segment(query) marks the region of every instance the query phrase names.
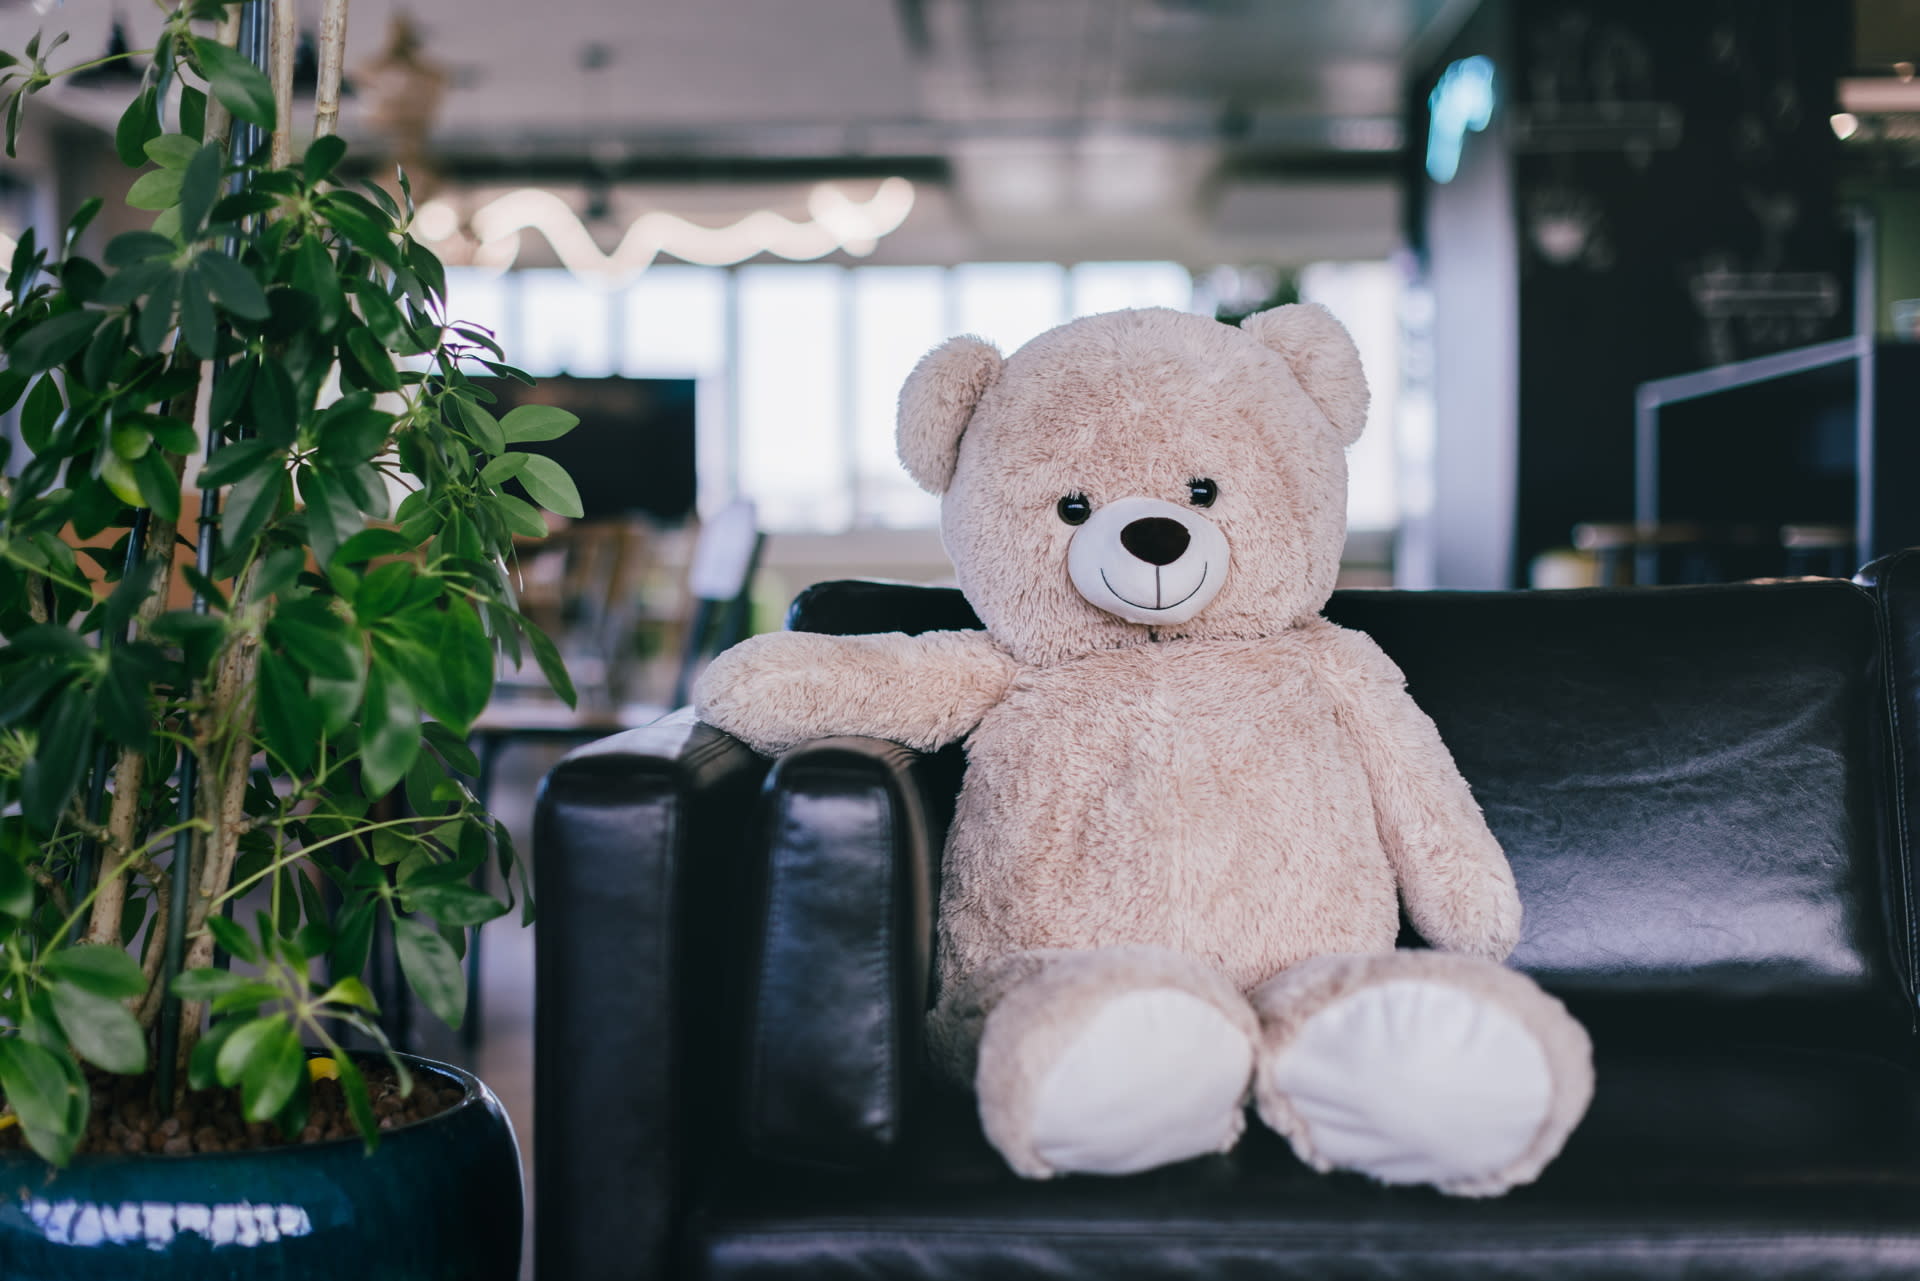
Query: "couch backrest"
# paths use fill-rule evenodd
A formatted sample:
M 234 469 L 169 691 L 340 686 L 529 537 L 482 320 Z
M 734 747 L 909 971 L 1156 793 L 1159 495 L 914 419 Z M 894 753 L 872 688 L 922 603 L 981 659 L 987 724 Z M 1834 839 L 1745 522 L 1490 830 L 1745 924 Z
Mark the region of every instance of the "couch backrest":
M 1905 859 L 1886 822 L 1896 790 L 1886 758 L 1883 618 L 1867 590 L 1828 580 L 1687 588 L 1495 593 L 1339 592 L 1327 612 L 1335 622 L 1370 633 L 1406 672 L 1410 693 L 1435 720 L 1512 862 L 1527 913 L 1523 939 L 1512 960 L 1595 1019 L 1627 1002 L 1642 1025 L 1663 1004 L 1683 1024 L 1728 1018 L 1790 1038 L 1881 1042 L 1911 1033 L 1913 949 Z M 822 584 L 797 600 L 791 624 L 803 630 L 838 632 L 963 626 L 970 617 L 956 592 L 878 584 Z

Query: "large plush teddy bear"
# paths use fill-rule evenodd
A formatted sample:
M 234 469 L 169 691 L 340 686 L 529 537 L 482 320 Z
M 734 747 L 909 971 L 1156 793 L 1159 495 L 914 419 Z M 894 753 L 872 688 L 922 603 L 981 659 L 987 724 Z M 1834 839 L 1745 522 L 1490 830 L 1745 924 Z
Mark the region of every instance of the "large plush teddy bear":
M 939 919 L 939 999 L 929 1026 L 936 1057 L 977 1092 L 985 1133 L 1019 1174 L 1124 1173 L 1230 1148 L 1243 1131 L 1247 1098 L 1308 1164 L 1471 1195 L 1495 1194 L 1538 1175 L 1584 1112 L 1592 1087 L 1589 1040 L 1559 1003 L 1500 962 L 1517 942 L 1522 914 L 1509 866 L 1435 728 L 1404 691 L 1402 674 L 1369 638 L 1323 620 L 1345 536 L 1346 450 L 1363 428 L 1368 394 L 1352 340 L 1322 307 L 1279 306 L 1234 326 L 1167 310 L 1123 311 L 1074 321 L 1039 336 L 1005 360 L 985 341 L 956 337 L 922 359 L 901 393 L 897 448 L 911 475 L 942 500 L 944 542 L 985 631 L 838 637 L 783 632 L 747 640 L 712 664 L 697 693 L 700 717 L 770 754 L 822 735 L 870 735 L 929 750 L 964 739 L 969 763 L 946 851 Z M 1395 950 L 1401 907 L 1433 950 Z

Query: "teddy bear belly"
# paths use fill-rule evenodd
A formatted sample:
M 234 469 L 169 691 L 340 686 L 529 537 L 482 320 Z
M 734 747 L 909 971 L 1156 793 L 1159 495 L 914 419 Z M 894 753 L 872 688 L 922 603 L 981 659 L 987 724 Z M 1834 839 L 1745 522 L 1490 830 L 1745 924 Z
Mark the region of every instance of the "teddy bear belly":
M 1024 950 L 1150 944 L 1194 954 L 1247 990 L 1308 955 L 1391 950 L 1400 920 L 1393 878 L 1376 832 L 1367 780 L 1327 709 L 1295 699 L 1262 708 L 1260 699 L 1236 716 L 1167 719 L 1164 709 L 1145 704 L 1091 726 L 1066 715 L 989 717 L 970 742 L 968 775 L 946 851 L 941 917 L 943 975 L 949 980 L 997 957 Z

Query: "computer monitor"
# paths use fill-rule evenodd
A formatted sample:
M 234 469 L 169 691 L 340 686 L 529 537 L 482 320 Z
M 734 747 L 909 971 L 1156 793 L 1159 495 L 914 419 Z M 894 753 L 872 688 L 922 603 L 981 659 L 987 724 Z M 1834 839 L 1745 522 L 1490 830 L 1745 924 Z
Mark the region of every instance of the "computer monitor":
M 643 515 L 663 525 L 678 525 L 693 516 L 696 497 L 695 450 L 696 383 L 693 379 L 543 377 L 532 387 L 511 378 L 478 378 L 474 381 L 497 397 L 490 410 L 502 418 L 514 407 L 527 404 L 552 405 L 578 415 L 581 423 L 566 435 L 555 440 L 522 444 L 515 447 L 550 457 L 566 468 L 580 492 L 585 520 Z M 514 481 L 507 488 L 525 497 Z

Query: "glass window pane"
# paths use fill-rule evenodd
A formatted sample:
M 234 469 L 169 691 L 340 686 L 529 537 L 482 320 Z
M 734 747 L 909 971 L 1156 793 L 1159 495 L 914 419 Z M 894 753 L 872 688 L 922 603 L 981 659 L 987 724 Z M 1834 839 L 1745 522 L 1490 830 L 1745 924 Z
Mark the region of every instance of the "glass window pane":
M 716 268 L 655 263 L 633 280 L 616 305 L 621 309 L 619 368 L 622 377 L 696 378 L 696 468 L 700 511 L 710 513 L 731 500 L 727 399 L 726 271 Z
M 850 519 L 840 401 L 842 338 L 841 294 L 846 272 L 837 266 L 768 266 L 741 268 L 738 279 L 740 350 L 736 353 L 739 396 L 740 470 L 743 493 L 758 502 L 763 527 L 776 530 L 832 530 L 844 528 Z
M 1358 349 L 1371 393 L 1367 426 L 1360 440 L 1349 450 L 1349 526 L 1356 529 L 1391 530 L 1399 524 L 1398 455 L 1395 436 L 1400 380 L 1400 277 L 1393 265 L 1386 262 L 1326 262 L 1309 265 L 1301 274 L 1299 284 L 1301 300 L 1323 304 L 1348 328 Z
M 725 272 L 717 268 L 656 264 L 638 276 L 626 292 L 620 372 L 631 377 L 698 377 L 725 373 Z
M 903 527 L 927 527 L 938 523 L 938 501 L 915 486 L 899 463 L 894 445 L 895 416 L 899 390 L 918 359 L 946 338 L 946 271 L 931 267 L 867 267 L 852 271 L 854 315 L 852 387 L 857 498 L 856 523 Z
M 448 313 L 452 320 L 473 324 L 492 332 L 506 353 L 508 362 L 513 363 L 523 354 L 518 351 L 518 330 L 514 323 L 512 285 L 506 275 L 488 269 L 456 266 L 446 268 Z
M 616 296 L 599 285 L 586 283 L 564 269 L 541 269 L 518 272 L 519 313 L 524 329 L 517 347 L 522 367 L 537 377 L 564 373 L 582 377 L 599 377 L 613 374 L 616 362 L 611 336 Z
M 976 334 L 996 344 L 1007 355 L 1033 337 L 1065 319 L 1065 271 L 1060 265 L 1049 263 L 986 263 L 964 265 L 954 269 L 956 332 Z
M 1074 316 L 1083 316 L 1130 308 L 1165 307 L 1185 311 L 1191 308 L 1194 290 L 1190 273 L 1177 262 L 1087 262 L 1071 268 L 1071 305 Z

